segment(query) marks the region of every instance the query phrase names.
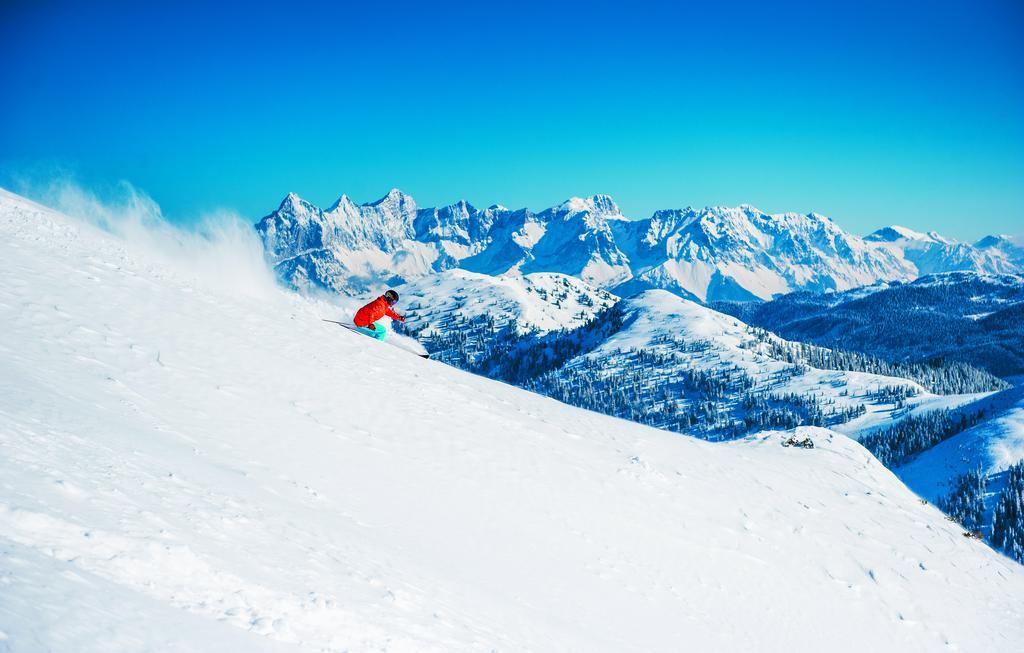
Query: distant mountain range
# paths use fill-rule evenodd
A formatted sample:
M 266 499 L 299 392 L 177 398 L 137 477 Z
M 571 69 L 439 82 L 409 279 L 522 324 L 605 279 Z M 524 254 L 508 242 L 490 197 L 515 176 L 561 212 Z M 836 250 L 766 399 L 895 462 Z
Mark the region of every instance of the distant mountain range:
M 948 239 L 935 232 L 922 233 L 897 226 L 892 226 L 877 230 L 864 239 L 889 250 L 895 255 L 913 263 L 919 275 L 923 275 L 954 271 L 969 271 L 996 274 L 1012 274 L 1021 272 L 1024 261 L 1024 251 L 1005 236 L 987 236 L 973 245 Z
M 912 280 L 923 274 L 961 270 L 997 274 L 1024 272 L 1024 251 L 1005 237 L 989 236 L 973 244 L 957 242 L 934 233 L 922 234 L 900 227 L 887 227 L 862 238 L 844 231 L 833 220 L 818 214 L 767 214 L 751 206 L 663 210 L 644 220 L 628 220 L 608 195 L 572 199 L 539 212 L 494 205 L 481 210 L 464 201 L 440 208 L 418 208 L 413 198 L 395 189 L 376 202 L 355 205 L 346 195 L 324 210 L 292 194 L 255 225 L 280 276 L 295 288 L 317 287 L 354 294 L 415 280 L 446 269 L 457 268 L 491 275 L 540 272 L 564 273 L 623 296 L 658 287 L 701 302 L 767 300 L 794 291 L 840 291 L 879 282 Z

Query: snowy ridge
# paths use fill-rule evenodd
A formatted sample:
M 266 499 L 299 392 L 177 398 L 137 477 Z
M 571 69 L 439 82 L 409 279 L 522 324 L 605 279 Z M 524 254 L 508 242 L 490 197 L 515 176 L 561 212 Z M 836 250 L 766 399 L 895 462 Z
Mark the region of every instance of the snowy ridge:
M 449 270 L 399 287 L 403 305 L 408 306 L 408 326 L 426 336 L 433 334 L 452 321 L 486 317 L 503 326 L 514 321 L 519 333 L 577 328 L 617 302 L 618 298 L 606 291 L 594 288 L 571 276 L 553 273 L 536 273 L 525 275 L 505 275 L 498 277 L 461 270 Z
M 0 318 L 5 323 L 0 398 L 0 569 L 0 640 L 6 648 L 110 651 L 147 649 L 312 651 L 669 650 L 684 642 L 696 650 L 1018 650 L 1024 641 L 1022 568 L 971 539 L 918 499 L 855 442 L 822 429 L 799 430 L 816 444 L 810 451 L 779 446 L 784 434 L 770 433 L 724 445 L 713 445 L 582 411 L 419 358 L 319 322 L 324 304 L 283 294 L 258 298 L 226 291 L 185 271 L 170 268 L 129 244 L 4 192 L 0 198 Z
M 881 282 L 911 280 L 922 274 L 959 270 L 1003 274 L 1024 271 L 1024 252 L 1008 239 L 991 236 L 973 245 L 893 226 L 878 231 L 863 239 L 844 231 L 830 218 L 817 214 L 767 214 L 751 206 L 692 208 L 657 211 L 650 219 L 627 220 L 613 200 L 605 195 L 571 199 L 538 213 L 526 209 L 512 210 L 496 205 L 480 211 L 465 201 L 441 208 L 418 208 L 412 198 L 395 189 L 376 203 L 357 205 L 344 196 L 325 212 L 293 195 L 255 225 L 282 278 L 297 288 L 316 286 L 348 293 L 364 292 L 385 283 L 411 282 L 435 272 L 455 267 L 486 274 L 550 272 L 572 275 L 589 284 L 626 296 L 649 288 L 664 289 L 702 301 L 767 299 L 797 290 L 840 291 Z

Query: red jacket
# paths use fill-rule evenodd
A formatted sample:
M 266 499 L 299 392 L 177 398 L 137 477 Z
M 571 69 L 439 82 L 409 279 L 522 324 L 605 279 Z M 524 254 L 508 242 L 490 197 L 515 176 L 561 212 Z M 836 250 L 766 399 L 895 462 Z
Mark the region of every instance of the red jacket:
M 399 321 L 404 321 L 404 317 L 392 311 L 384 296 L 381 296 L 358 310 L 353 321 L 356 326 L 361 327 L 367 327 L 379 320 L 386 315 Z

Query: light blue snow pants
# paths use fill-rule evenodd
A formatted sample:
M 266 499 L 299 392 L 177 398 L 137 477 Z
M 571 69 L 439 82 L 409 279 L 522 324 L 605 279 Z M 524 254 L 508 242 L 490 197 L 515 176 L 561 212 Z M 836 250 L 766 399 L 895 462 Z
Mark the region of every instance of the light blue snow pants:
M 367 327 L 357 327 L 355 331 L 382 341 L 385 339 L 387 331 L 383 325 L 379 323 L 374 323 L 374 329 L 372 330 Z

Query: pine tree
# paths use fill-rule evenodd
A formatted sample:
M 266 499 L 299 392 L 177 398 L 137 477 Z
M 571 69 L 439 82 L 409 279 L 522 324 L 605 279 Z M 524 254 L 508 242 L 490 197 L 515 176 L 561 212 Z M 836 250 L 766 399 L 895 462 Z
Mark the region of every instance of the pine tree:
M 971 414 L 963 413 L 955 414 L 947 409 L 943 409 L 905 418 L 889 427 L 877 430 L 861 438 L 860 443 L 872 452 L 880 462 L 890 468 L 902 465 L 911 457 L 976 424 L 983 419 L 985 414 L 983 410 Z
M 1020 461 L 1006 471 L 1006 484 L 996 500 L 991 531 L 991 542 L 994 547 L 1003 551 L 1009 556 L 1024 564 L 1024 461 Z
M 958 477 L 953 481 L 951 493 L 937 502 L 939 508 L 971 532 L 979 531 L 983 527 L 985 506 L 984 499 L 986 489 L 987 477 L 979 470 L 972 470 Z

